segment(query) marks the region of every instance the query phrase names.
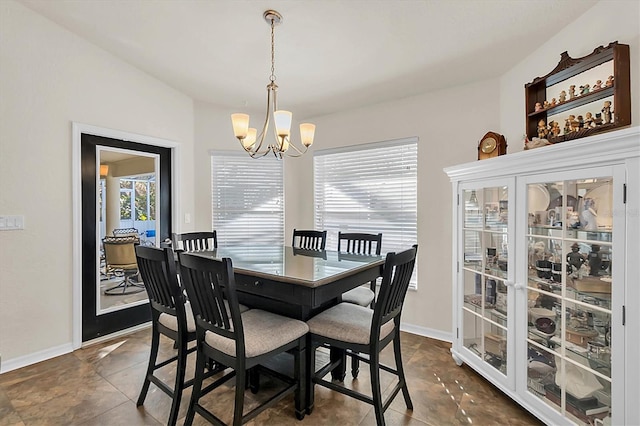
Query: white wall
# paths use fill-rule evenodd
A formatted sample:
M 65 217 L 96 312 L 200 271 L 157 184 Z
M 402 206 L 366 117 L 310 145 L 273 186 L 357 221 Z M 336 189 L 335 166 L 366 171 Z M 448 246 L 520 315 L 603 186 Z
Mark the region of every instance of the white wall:
M 172 140 L 182 144 L 183 186 L 179 203 L 188 211 L 193 211 L 192 169 L 193 159 L 193 103 L 191 99 L 101 50 L 12 0 L 2 0 L 0 7 L 0 215 L 25 215 L 26 230 L 0 232 L 0 351 L 4 364 L 70 346 L 72 339 L 72 121 Z
M 631 125 L 638 125 L 640 121 L 640 38 L 640 2 L 636 0 L 607 0 L 599 2 L 527 57 L 523 61 L 503 75 L 500 80 L 500 103 L 501 107 L 500 124 L 503 133 L 511 143 L 509 152 L 517 152 L 523 150 L 523 136 L 525 132 L 525 110 L 524 85 L 539 77 L 544 76 L 554 69 L 560 60 L 560 54 L 566 50 L 571 58 L 578 58 L 591 54 L 597 46 L 605 46 L 614 41 L 630 45 L 631 73 L 632 112 Z M 584 82 L 593 85 L 594 82 Z

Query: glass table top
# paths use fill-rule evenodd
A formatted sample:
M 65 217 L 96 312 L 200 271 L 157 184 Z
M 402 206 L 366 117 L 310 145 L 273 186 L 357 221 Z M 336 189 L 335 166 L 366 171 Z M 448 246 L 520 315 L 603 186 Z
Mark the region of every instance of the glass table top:
M 220 247 L 211 251 L 190 252 L 196 255 L 218 259 L 227 257 L 232 259 L 234 270 L 237 272 L 259 277 L 298 284 L 310 287 L 317 287 L 363 270 L 384 264 L 384 256 L 351 254 L 328 250 L 309 250 L 293 248 L 288 246 L 237 246 L 235 247 Z

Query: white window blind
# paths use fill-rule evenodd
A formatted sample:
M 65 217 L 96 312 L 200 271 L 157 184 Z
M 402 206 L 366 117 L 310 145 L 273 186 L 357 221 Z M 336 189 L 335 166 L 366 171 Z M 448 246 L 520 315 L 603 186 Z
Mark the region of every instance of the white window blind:
M 253 159 L 243 152 L 239 153 L 218 151 L 211 151 L 212 183 L 212 226 L 217 232 L 219 246 L 240 245 L 280 245 L 284 244 L 283 161 L 267 156 L 259 159 Z
M 337 249 L 337 232 L 351 232 L 382 233 L 382 253 L 405 250 L 417 243 L 417 137 L 399 140 L 374 143 L 336 149 L 318 151 L 314 152 L 314 171 L 315 227 L 319 230 L 327 230 L 327 249 Z M 414 289 L 417 284 L 417 266 L 411 285 Z

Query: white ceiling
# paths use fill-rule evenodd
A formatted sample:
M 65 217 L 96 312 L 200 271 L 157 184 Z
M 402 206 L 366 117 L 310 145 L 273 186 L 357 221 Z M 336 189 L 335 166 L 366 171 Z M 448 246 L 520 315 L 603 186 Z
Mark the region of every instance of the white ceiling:
M 26 6 L 195 99 L 228 108 L 230 112 L 263 109 L 270 70 L 270 30 L 262 15 L 266 9 L 275 9 L 283 15 L 283 23 L 276 27 L 275 37 L 277 82 L 279 86 L 279 107 L 292 110 L 295 118 L 300 119 L 403 97 L 501 75 L 591 7 L 596 0 L 252 0 L 21 0 Z

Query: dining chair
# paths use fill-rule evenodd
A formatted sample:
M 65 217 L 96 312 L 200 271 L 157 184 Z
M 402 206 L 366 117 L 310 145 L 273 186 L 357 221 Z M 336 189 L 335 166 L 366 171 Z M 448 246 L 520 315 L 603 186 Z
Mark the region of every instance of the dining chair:
M 402 363 L 400 335 L 400 321 L 404 301 L 416 261 L 417 245 L 412 248 L 399 253 L 388 253 L 386 257 L 380 291 L 373 310 L 366 307 L 343 302 L 324 311 L 307 321 L 309 328 L 307 365 L 315 366 L 315 353 L 318 346 L 327 344 L 351 353 L 362 361 L 369 364 L 371 379 L 371 396 L 324 379 L 326 375 L 339 366 L 341 360 L 331 361 L 313 373 L 307 389 L 307 413 L 313 411 L 314 385 L 320 385 L 367 403 L 374 406 L 377 426 L 385 425 L 384 412 L 401 389 L 407 408 L 412 411 L 413 407 L 409 393 Z M 380 369 L 397 377 L 397 382 L 383 402 L 380 378 Z M 395 369 L 380 363 L 380 352 L 392 341 L 394 349 Z
M 144 285 L 138 281 L 139 274 L 138 265 L 136 259 L 135 246 L 139 244 L 139 238 L 135 236 L 118 237 L 108 236 L 102 239 L 102 244 L 105 261 L 105 268 L 106 276 L 122 274 L 123 280 L 116 285 L 108 288 L 103 291 L 105 295 L 127 295 L 142 292 L 144 289 Z
M 257 309 L 240 312 L 232 263 L 230 258 L 219 260 L 179 251 L 180 274 L 192 305 L 196 326 L 197 346 L 196 369 L 193 389 L 185 424 L 192 425 L 196 412 L 213 424 L 225 424 L 220 418 L 206 408 L 201 401 L 208 393 L 235 377 L 235 395 L 233 417 L 233 425 L 239 425 L 247 422 L 291 393 L 294 395 L 296 417 L 300 420 L 304 418 L 306 407 L 306 336 L 309 328 L 304 322 Z M 244 414 L 244 400 L 248 369 L 258 369 L 252 379 L 263 373 L 284 381 L 286 386 Z M 294 369 L 293 378 L 269 369 L 261 365 L 270 358 L 287 351 L 294 352 Z M 203 388 L 205 362 L 210 358 L 232 370 Z
M 300 230 L 294 229 L 293 232 L 292 247 L 296 248 L 318 250 L 325 250 L 327 231 L 305 230 Z
M 363 255 L 380 255 L 382 242 L 382 233 L 375 234 L 363 233 L 346 233 L 338 232 L 338 252 Z M 342 301 L 355 304 L 360 306 L 371 307 L 373 310 L 374 304 L 377 280 L 372 280 L 369 286 L 359 286 L 342 294 Z M 351 368 L 352 377 L 357 379 L 359 372 L 359 361 L 358 357 L 352 357 L 351 362 L 352 370 Z
M 137 406 L 143 405 L 151 382 L 155 384 L 158 388 L 172 398 L 172 402 L 167 425 L 175 425 L 178 417 L 179 408 L 183 390 L 193 384 L 193 379 L 185 381 L 185 374 L 188 354 L 196 350 L 195 345 L 188 350 L 188 343 L 196 340 L 196 328 L 190 304 L 186 299 L 177 279 L 175 256 L 171 248 L 160 249 L 155 247 L 145 246 L 137 246 L 135 250 L 140 271 L 148 295 L 152 316 L 152 333 L 150 357 L 143 385 L 137 401 Z M 174 341 L 177 348 L 177 355 L 158 363 L 157 359 L 161 334 Z M 172 388 L 154 374 L 154 371 L 176 361 L 176 373 L 175 382 Z
M 375 234 L 361 233 L 346 233 L 338 232 L 338 252 L 343 252 L 355 254 L 372 255 L 380 255 L 381 251 L 382 237 L 382 233 Z M 346 292 L 342 296 L 342 301 L 357 304 L 361 306 L 369 306 L 373 307 L 373 302 L 375 298 L 376 280 L 371 280 L 369 288 L 361 286 Z
M 217 237 L 217 233 L 215 230 L 210 232 L 200 232 L 178 233 L 173 233 L 173 246 L 174 250 L 182 250 L 187 252 L 198 251 L 207 251 L 212 250 L 218 247 Z

